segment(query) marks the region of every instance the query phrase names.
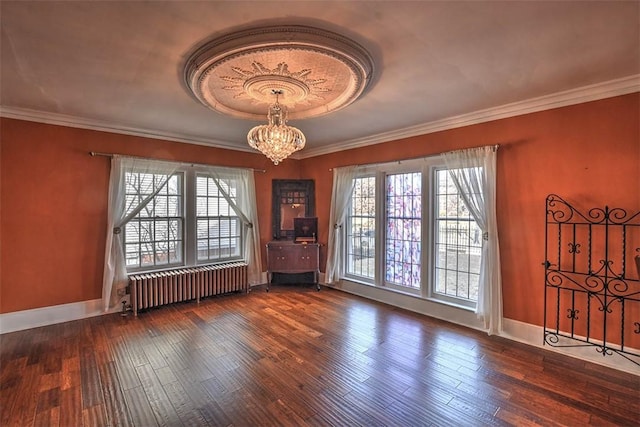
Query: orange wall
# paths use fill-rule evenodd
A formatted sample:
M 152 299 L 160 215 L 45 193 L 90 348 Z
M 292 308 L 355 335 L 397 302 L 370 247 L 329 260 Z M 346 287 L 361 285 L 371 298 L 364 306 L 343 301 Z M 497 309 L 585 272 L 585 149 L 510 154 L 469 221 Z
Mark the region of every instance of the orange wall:
M 544 201 L 547 194 L 557 193 L 580 209 L 606 205 L 640 211 L 640 94 L 624 96 L 475 125 L 367 147 L 297 161 L 288 160 L 276 167 L 262 155 L 7 119 L 1 120 L 1 135 L 0 302 L 0 313 L 100 298 L 109 169 L 109 159 L 87 155 L 89 151 L 114 152 L 147 157 L 264 169 L 267 173 L 255 173 L 262 247 L 271 237 L 271 179 L 310 178 L 316 180 L 316 213 L 319 218 L 319 240 L 326 244 L 332 180 L 330 168 L 352 164 L 366 164 L 433 154 L 454 149 L 498 143 L 498 216 L 501 250 L 505 317 L 537 325 L 542 325 L 544 234 Z
M 265 169 L 265 173 L 255 172 L 257 200 L 259 208 L 262 248 L 271 237 L 271 180 L 275 178 L 298 178 L 297 161 L 286 161 L 276 167 L 263 155 L 172 142 L 8 119 L 0 121 L 1 190 L 0 245 L 0 314 L 9 312 L 101 298 L 101 289 L 105 243 L 106 214 L 110 161 L 107 157 L 90 157 L 89 151 L 116 153 L 180 161 Z
M 316 179 L 316 202 L 319 224 L 328 224 L 332 182 L 331 167 L 381 162 L 430 155 L 461 148 L 500 144 L 498 152 L 497 203 L 503 286 L 504 317 L 538 325 L 543 324 L 544 269 L 541 265 L 544 260 L 545 197 L 554 192 L 581 210 L 604 206 L 624 208 L 632 213 L 640 210 L 640 93 L 505 119 L 376 145 L 306 159 L 301 161 L 301 170 L 311 172 L 304 177 Z M 319 240 L 326 243 L 328 225 L 320 225 Z

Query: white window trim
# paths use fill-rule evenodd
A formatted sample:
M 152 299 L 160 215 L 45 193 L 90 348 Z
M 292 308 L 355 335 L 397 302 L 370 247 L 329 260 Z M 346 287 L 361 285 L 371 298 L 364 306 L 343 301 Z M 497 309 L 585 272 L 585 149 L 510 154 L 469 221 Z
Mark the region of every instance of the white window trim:
M 434 201 L 429 210 L 430 217 L 429 250 L 429 258 L 430 264 L 428 272 L 429 274 L 429 286 L 426 294 L 426 298 L 435 302 L 439 302 L 456 307 L 475 310 L 478 302 L 462 298 L 455 297 L 440 293 L 435 292 L 436 277 L 437 273 L 436 268 L 436 258 L 437 254 L 435 248 L 436 235 L 438 231 L 438 224 L 437 220 L 438 214 L 438 205 L 435 199 L 437 192 L 437 184 L 436 173 L 441 170 L 447 170 L 443 161 L 438 164 L 431 166 L 429 169 L 430 183 L 431 181 L 429 199 Z
M 471 311 L 475 310 L 477 303 L 473 301 L 449 296 L 435 292 L 436 275 L 435 244 L 437 206 L 435 202 L 436 188 L 436 171 L 446 169 L 445 161 L 438 155 L 423 158 L 358 167 L 355 178 L 361 178 L 376 174 L 376 226 L 375 277 L 372 279 L 347 273 L 347 235 L 345 231 L 342 258 L 344 275 L 341 279 L 415 297 L 433 302 Z M 422 216 L 421 239 L 422 243 L 421 252 L 421 285 L 418 289 L 395 285 L 386 281 L 384 268 L 385 234 L 386 230 L 385 219 L 386 206 L 385 185 L 386 175 L 390 174 L 420 172 L 422 176 Z M 380 201 L 384 206 L 377 206 Z
M 242 219 L 237 215 L 234 216 L 238 219 L 239 224 L 238 224 L 240 235 L 239 241 L 241 246 L 239 255 L 218 260 L 214 260 L 208 259 L 199 261 L 197 258 L 197 246 L 198 242 L 197 235 L 197 222 L 198 218 L 203 218 L 197 216 L 197 180 L 198 176 L 206 178 L 212 178 L 205 168 L 192 168 L 192 179 L 194 184 L 191 189 L 192 194 L 187 206 L 190 206 L 193 211 L 193 220 L 192 227 L 188 227 L 192 234 L 190 242 L 194 242 L 189 247 L 192 251 L 189 260 L 189 265 L 199 266 L 220 264 L 221 263 L 240 261 L 244 259 L 244 250 L 245 232 Z M 233 212 L 233 208 L 229 207 L 230 212 Z
M 182 199 L 183 203 L 182 210 L 183 214 L 182 221 L 182 258 L 183 262 L 181 263 L 158 265 L 143 267 L 127 267 L 127 274 L 138 273 L 149 273 L 195 266 L 200 266 L 213 265 L 243 260 L 244 246 L 242 246 L 239 257 L 230 257 L 218 260 L 197 260 L 197 243 L 196 188 L 196 179 L 198 174 L 207 175 L 209 169 L 203 166 L 188 165 L 184 164 L 179 166 L 174 174 L 182 174 Z M 244 245 L 244 231 L 241 224 L 241 233 L 240 244 Z
M 181 193 L 182 204 L 181 211 L 184 214 L 180 217 L 154 217 L 157 218 L 165 218 L 169 219 L 176 218 L 180 218 L 182 223 L 182 239 L 181 256 L 182 262 L 178 263 L 156 264 L 149 266 L 132 266 L 130 267 L 126 266 L 126 228 L 129 222 L 136 220 L 137 215 L 125 224 L 123 226 L 123 250 L 125 257 L 125 267 L 128 274 L 135 273 L 160 271 L 174 269 L 183 267 L 185 263 L 186 250 L 185 249 L 185 239 L 186 213 L 184 209 L 185 199 L 185 186 L 186 173 L 180 168 L 170 175 L 181 175 L 182 190 Z M 153 198 L 149 203 L 153 203 Z M 135 171 L 134 172 L 139 173 L 139 171 Z M 151 173 L 157 173 L 152 171 L 151 171 Z
M 345 216 L 345 231 L 343 235 L 344 241 L 342 246 L 343 250 L 342 256 L 343 264 L 344 278 L 363 284 L 375 286 L 375 278 L 369 278 L 364 276 L 348 273 L 347 263 L 349 244 L 348 240 L 350 236 L 347 231 L 351 225 L 350 216 L 347 212 Z M 354 177 L 354 179 L 363 178 L 369 178 L 374 177 L 376 182 L 376 201 L 378 200 L 379 178 L 379 173 L 369 173 L 361 173 Z M 376 244 L 374 260 L 374 275 L 378 277 L 379 265 L 379 257 L 380 245 Z M 376 243 L 380 241 L 380 229 L 376 226 L 376 233 L 374 237 Z M 379 210 L 376 206 L 375 219 L 377 225 L 379 222 Z

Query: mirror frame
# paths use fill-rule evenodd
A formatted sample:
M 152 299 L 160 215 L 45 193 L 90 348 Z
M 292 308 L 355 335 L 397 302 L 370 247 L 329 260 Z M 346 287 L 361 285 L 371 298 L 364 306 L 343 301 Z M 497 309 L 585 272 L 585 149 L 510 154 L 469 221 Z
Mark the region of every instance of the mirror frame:
M 272 179 L 272 231 L 274 240 L 294 240 L 294 229 L 288 230 L 283 230 L 280 228 L 281 220 L 281 200 L 284 195 L 290 192 L 299 192 L 303 193 L 306 200 L 305 207 L 305 217 L 311 217 L 315 216 L 315 181 L 310 179 L 292 180 Z

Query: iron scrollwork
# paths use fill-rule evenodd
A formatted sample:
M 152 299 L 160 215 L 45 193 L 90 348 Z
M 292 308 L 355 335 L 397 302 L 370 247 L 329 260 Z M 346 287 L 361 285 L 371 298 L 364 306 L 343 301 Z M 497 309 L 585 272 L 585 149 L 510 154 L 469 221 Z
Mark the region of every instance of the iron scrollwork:
M 596 207 L 583 213 L 558 195 L 550 194 L 546 200 L 545 258 L 543 264 L 545 271 L 544 344 L 556 347 L 573 347 L 592 346 L 603 356 L 617 355 L 640 367 L 640 340 L 637 336 L 640 332 L 640 322 L 635 321 L 640 310 L 640 261 L 637 262 L 638 269 L 628 268 L 640 250 L 640 212 L 631 213 L 622 208 Z M 561 312 L 568 313 L 561 317 Z

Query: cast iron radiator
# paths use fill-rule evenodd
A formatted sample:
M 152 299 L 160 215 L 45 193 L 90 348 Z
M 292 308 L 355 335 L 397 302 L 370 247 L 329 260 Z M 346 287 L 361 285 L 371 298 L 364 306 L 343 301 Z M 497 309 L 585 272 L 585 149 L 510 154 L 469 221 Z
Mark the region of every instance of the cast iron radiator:
M 199 302 L 201 298 L 229 293 L 242 291 L 247 292 L 249 288 L 247 272 L 247 264 L 240 262 L 190 268 L 184 268 L 153 273 L 133 274 L 129 276 L 131 300 L 131 304 L 134 315 L 137 316 L 139 310 L 180 302 L 195 300 Z

